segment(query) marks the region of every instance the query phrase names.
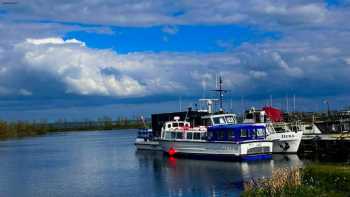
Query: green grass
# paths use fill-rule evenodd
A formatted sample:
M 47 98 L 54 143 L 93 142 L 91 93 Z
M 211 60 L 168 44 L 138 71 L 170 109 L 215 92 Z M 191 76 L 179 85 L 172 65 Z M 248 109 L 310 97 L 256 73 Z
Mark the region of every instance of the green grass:
M 301 169 L 279 169 L 274 172 L 271 178 L 265 179 L 251 180 L 245 183 L 245 190 L 242 194 L 242 196 L 304 196 L 308 197 L 325 196 L 350 196 L 350 165 L 310 164 Z

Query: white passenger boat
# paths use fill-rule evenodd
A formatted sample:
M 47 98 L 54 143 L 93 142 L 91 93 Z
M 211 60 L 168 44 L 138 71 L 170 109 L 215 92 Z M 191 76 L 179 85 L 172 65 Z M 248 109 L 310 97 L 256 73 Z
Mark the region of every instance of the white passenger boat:
M 303 129 L 298 125 L 291 125 L 281 121 L 280 112 L 279 110 L 271 107 L 267 107 L 260 111 L 256 110 L 253 108 L 247 112 L 245 118 L 244 123 L 254 123 L 258 125 L 264 125 L 267 129 L 267 139 L 272 140 L 274 143 L 273 149 L 273 153 L 297 153 L 299 148 L 303 133 Z
M 246 159 L 269 158 L 271 157 L 273 146 L 273 142 L 266 139 L 266 127 L 264 126 L 249 124 L 224 124 L 207 127 L 199 127 L 191 128 L 189 122 L 176 120 L 167 122 L 166 122 L 162 130 L 160 142 L 163 151 L 172 156 L 175 155 L 200 156 L 202 158 L 210 157 L 219 158 L 237 159 L 238 158 Z

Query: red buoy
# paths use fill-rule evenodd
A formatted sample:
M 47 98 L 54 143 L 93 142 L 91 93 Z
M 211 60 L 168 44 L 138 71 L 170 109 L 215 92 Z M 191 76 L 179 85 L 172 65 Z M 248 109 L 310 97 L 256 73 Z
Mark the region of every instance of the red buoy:
M 172 156 L 176 153 L 176 150 L 175 149 L 171 147 L 168 151 L 168 153 L 171 157 Z

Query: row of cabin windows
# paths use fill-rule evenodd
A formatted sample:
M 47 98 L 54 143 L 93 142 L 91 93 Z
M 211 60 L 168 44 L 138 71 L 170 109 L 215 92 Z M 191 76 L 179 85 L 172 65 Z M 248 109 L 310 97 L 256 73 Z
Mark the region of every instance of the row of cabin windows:
M 183 126 L 189 127 L 189 124 L 187 123 L 185 124 L 181 122 L 180 123 L 176 123 L 168 124 L 167 126 L 168 128 L 175 127 L 185 127 Z
M 202 140 L 206 139 L 206 137 L 204 133 L 192 132 L 194 133 L 190 132 L 187 132 L 187 134 L 186 139 L 195 140 Z
M 234 116 L 223 116 L 219 117 L 216 117 L 212 118 L 214 124 L 231 124 L 235 123 L 235 119 Z M 212 126 L 212 122 L 210 118 L 206 118 L 202 120 L 202 124 L 208 126 Z
M 206 139 L 206 137 L 204 133 L 194 132 L 187 132 L 186 135 L 186 139 L 193 140 L 202 140 Z M 165 137 L 165 139 L 183 139 L 184 135 L 183 137 L 183 132 L 166 132 Z
M 257 128 L 259 129 L 250 130 L 246 129 L 240 129 L 239 137 L 241 138 L 252 137 L 261 137 L 265 136 L 265 130 L 261 128 Z M 230 130 L 226 131 L 219 131 L 215 133 L 217 133 L 216 140 L 233 140 L 236 138 L 234 130 Z M 213 139 L 214 135 L 214 133 L 209 131 L 208 133 L 208 137 L 209 139 Z M 225 135 L 226 133 L 226 137 Z
M 226 124 L 235 123 L 234 117 L 232 116 L 227 116 L 223 117 L 214 117 L 213 120 L 214 124 Z

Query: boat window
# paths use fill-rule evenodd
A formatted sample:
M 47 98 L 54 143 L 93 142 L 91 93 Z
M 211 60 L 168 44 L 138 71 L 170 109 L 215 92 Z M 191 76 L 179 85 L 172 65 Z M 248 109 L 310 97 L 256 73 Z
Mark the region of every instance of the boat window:
M 204 119 L 203 122 L 204 124 L 202 125 L 208 126 L 206 127 L 211 126 L 212 126 L 212 123 L 210 119 L 208 118 Z
M 187 123 L 185 123 L 186 128 L 187 127 L 189 127 L 191 126 Z
M 172 139 L 171 136 L 171 132 L 166 132 L 165 135 L 165 139 Z
M 171 138 L 169 139 L 175 139 L 176 137 L 176 133 L 175 132 L 171 132 Z
M 215 124 L 219 124 L 219 118 L 213 118 L 214 125 Z
M 246 117 L 244 118 L 249 119 L 253 119 L 253 114 L 249 112 L 246 112 Z
M 274 130 L 279 133 L 284 132 L 284 131 L 283 127 L 279 126 L 275 126 L 277 127 L 274 127 Z
M 227 136 L 228 140 L 234 140 L 235 137 L 234 132 L 232 129 L 231 131 L 227 131 Z
M 211 139 L 209 140 L 213 139 L 214 135 L 213 132 L 208 132 L 208 139 Z
M 218 134 L 218 140 L 224 140 L 225 138 L 225 131 L 219 131 Z
M 173 123 L 172 126 L 174 127 L 178 127 L 178 123 Z
M 200 140 L 200 133 L 195 132 L 193 136 L 193 139 L 196 140 Z
M 199 134 L 201 135 L 201 139 L 204 140 L 208 139 L 207 138 L 206 134 L 204 133 Z
M 170 128 L 171 128 L 171 124 L 167 124 L 167 127 Z
M 192 139 L 193 135 L 193 133 L 191 132 L 187 132 L 187 139 Z
M 259 128 L 255 130 L 258 131 L 256 133 L 258 137 L 264 136 L 265 134 L 265 130 L 263 128 Z
M 184 123 L 179 123 L 179 126 L 182 127 L 184 126 Z
M 293 126 L 290 127 L 292 131 L 298 131 L 299 130 L 298 126 L 293 125 Z
M 226 123 L 224 117 L 215 117 L 214 119 L 213 117 L 214 124 L 225 124 Z
M 181 132 L 176 132 L 176 139 L 183 139 L 183 133 Z
M 234 118 L 233 116 L 226 116 L 226 119 L 227 123 L 235 123 Z
M 250 137 L 250 136 L 254 138 L 255 137 L 257 136 L 257 132 L 256 129 L 249 129 L 248 132 L 248 137 Z
M 248 136 L 248 132 L 247 129 L 241 129 L 241 131 L 240 135 L 241 133 L 240 137 L 247 137 Z

